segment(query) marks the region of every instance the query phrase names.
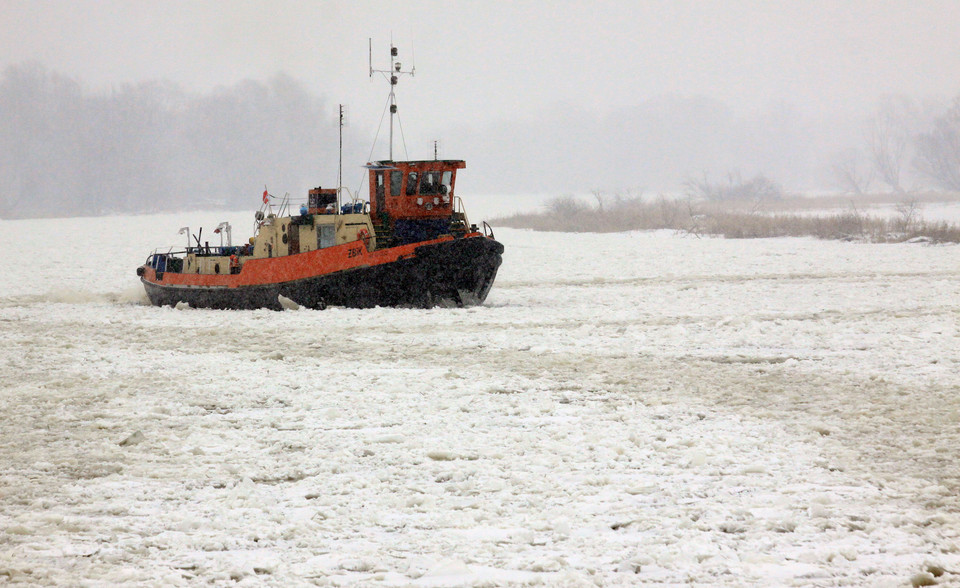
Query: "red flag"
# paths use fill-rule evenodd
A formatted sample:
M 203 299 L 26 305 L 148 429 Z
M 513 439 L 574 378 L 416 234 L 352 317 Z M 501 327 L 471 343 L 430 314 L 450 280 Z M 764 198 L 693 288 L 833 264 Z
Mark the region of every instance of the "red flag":
M 268 199 L 269 195 L 268 196 L 268 191 L 265 189 L 263 193 L 263 203 L 266 204 L 268 203 Z

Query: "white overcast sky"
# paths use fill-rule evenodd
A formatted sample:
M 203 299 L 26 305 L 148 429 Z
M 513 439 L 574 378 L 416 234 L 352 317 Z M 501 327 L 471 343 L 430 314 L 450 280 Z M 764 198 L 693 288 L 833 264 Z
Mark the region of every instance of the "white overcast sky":
M 0 0 L 0 66 L 33 61 L 78 79 L 92 92 L 131 82 L 168 78 L 188 90 L 204 91 L 248 78 L 264 80 L 281 71 L 303 81 L 332 104 L 347 102 L 352 119 L 379 119 L 388 90 L 385 82 L 368 80 L 367 38 L 373 37 L 375 66 L 386 67 L 391 33 L 407 68 L 415 49 L 417 77 L 402 80 L 398 95 L 404 125 L 486 124 L 503 119 L 524 119 L 561 108 L 607 112 L 661 95 L 706 96 L 723 100 L 735 110 L 760 108 L 785 101 L 805 109 L 872 109 L 880 95 L 897 94 L 945 99 L 960 93 L 960 0 L 777 1 L 759 0 L 587 2 L 403 1 L 382 2 L 120 0 Z

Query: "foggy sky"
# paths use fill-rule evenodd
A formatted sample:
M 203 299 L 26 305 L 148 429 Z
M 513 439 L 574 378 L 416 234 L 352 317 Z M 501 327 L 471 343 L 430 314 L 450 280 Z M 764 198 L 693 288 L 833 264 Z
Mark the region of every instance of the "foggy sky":
M 289 96 L 314 104 L 299 88 L 315 96 L 319 113 L 301 107 L 299 125 L 270 127 L 273 156 L 290 168 L 281 174 L 267 157 L 252 157 L 239 174 L 226 160 L 222 169 L 188 168 L 192 161 L 154 160 L 152 167 L 181 167 L 183 176 L 220 174 L 254 185 L 296 176 L 285 189 L 303 192 L 311 181 L 332 184 L 336 104 L 345 103 L 349 112 L 344 181 L 353 188 L 363 175 L 362 161 L 387 158 L 386 122 L 373 152 L 371 148 L 390 88 L 381 75 L 368 76 L 368 37 L 373 39 L 373 68 L 387 69 L 392 37 L 405 70 L 416 64 L 416 77 L 403 76 L 397 91 L 404 141 L 395 141 L 395 159 L 432 158 L 433 140 L 440 140 L 440 157 L 466 159 L 470 170 L 457 185 L 487 193 L 581 192 L 597 189 L 674 190 L 693 175 L 764 174 L 794 190 L 836 188 L 834 169 L 840 160 L 866 165 L 868 127 L 880 108 L 893 108 L 910 143 L 960 90 L 960 1 L 653 2 L 389 2 L 58 0 L 0 0 L 0 69 L 31 64 L 77 81 L 92 112 L 131 98 L 145 108 L 151 100 L 147 81 L 171 81 L 178 92 L 205 97 L 190 104 L 213 104 L 227 95 L 235 110 L 209 111 L 205 124 L 237 130 L 268 124 L 282 113 L 254 109 L 230 123 L 229 118 L 256 104 L 278 109 Z M 0 161 L 0 172 L 14 175 L 25 199 L 36 193 L 25 177 L 47 178 L 53 170 L 69 168 L 96 174 L 95 161 L 74 150 L 62 159 L 25 156 L 32 149 L 46 149 L 42 133 L 27 126 L 16 112 L 0 114 L 21 121 L 17 136 L 2 142 L 17 161 Z M 212 161 L 223 151 L 260 149 L 260 135 L 236 136 L 222 131 L 205 156 Z M 150 180 L 133 171 L 141 154 L 130 152 L 116 170 L 130 186 Z M 53 101 L 36 109 L 37 120 L 65 120 Z M 921 185 L 908 151 L 902 162 L 907 188 Z M 142 142 L 181 131 L 140 128 Z M 48 128 L 68 152 L 73 139 Z M 121 135 L 125 128 L 113 126 L 101 135 Z M 198 130 L 197 121 L 179 121 L 182 128 Z M 172 109 L 166 115 L 181 119 L 186 111 Z M 96 132 L 77 140 L 98 141 Z M 11 83 L 14 94 L 27 88 Z
M 662 95 L 703 96 L 720 100 L 736 111 L 751 111 L 784 101 L 805 112 L 848 110 L 862 112 L 874 107 L 879 96 L 893 94 L 946 99 L 960 92 L 960 1 L 859 1 L 589 2 L 371 2 L 116 0 L 0 0 L 0 67 L 32 60 L 80 80 L 94 92 L 142 80 L 168 79 L 190 90 L 205 91 L 247 79 L 262 80 L 282 71 L 303 82 L 331 105 L 347 103 L 351 123 L 376 128 L 389 89 L 383 79 L 368 79 L 368 37 L 374 38 L 374 67 L 386 68 L 391 34 L 406 68 L 416 56 L 417 78 L 403 78 L 397 93 L 404 129 L 415 150 L 428 150 L 431 139 L 443 139 L 443 129 L 455 124 L 482 127 L 503 120 L 535 120 L 543 110 L 570 107 L 603 115 Z

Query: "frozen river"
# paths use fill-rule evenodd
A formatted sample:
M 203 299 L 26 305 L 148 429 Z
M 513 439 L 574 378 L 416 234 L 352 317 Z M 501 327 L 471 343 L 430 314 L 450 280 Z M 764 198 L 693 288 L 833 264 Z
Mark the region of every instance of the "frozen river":
M 0 283 L 0 579 L 43 584 L 192 584 L 448 586 L 539 584 L 562 586 L 677 584 L 744 586 L 902 586 L 914 581 L 960 582 L 960 247 L 856 244 L 799 239 L 735 240 L 686 238 L 672 233 L 555 234 L 498 229 L 507 252 L 487 305 L 478 308 L 231 312 L 147 307 L 133 270 L 165 236 L 175 235 L 185 214 L 0 223 L 0 241 L 7 259 Z M 206 214 L 205 225 L 231 220 L 240 235 L 246 222 Z

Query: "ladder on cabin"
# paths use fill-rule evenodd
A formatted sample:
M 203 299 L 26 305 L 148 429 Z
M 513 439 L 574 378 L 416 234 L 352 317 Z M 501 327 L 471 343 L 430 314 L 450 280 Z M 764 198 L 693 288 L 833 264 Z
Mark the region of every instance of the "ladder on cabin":
M 453 212 L 451 216 L 451 221 L 450 230 L 452 235 L 465 235 L 468 231 L 467 222 L 465 213 L 461 212 Z
M 392 246 L 393 234 L 389 219 L 381 218 L 371 218 L 372 225 L 376 239 L 377 249 L 384 249 Z

